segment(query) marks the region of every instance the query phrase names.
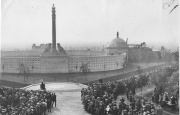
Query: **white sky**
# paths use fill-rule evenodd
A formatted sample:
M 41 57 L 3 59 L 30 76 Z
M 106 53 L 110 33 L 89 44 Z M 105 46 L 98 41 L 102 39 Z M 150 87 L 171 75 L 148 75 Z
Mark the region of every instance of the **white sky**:
M 129 37 L 128 43 L 132 44 L 146 42 L 147 45 L 155 49 L 159 49 L 162 45 L 169 49 L 173 50 L 177 49 L 179 44 L 178 27 L 178 19 L 179 5 L 170 15 L 169 12 L 174 6 L 178 4 L 178 0 L 176 0 L 169 8 L 163 9 L 162 4 L 172 0 L 163 0 L 163 2 L 160 0 L 2 0 L 1 7 L 1 46 L 3 50 L 24 49 L 30 49 L 33 43 L 35 43 L 38 45 L 42 43 L 51 43 L 52 39 L 52 23 L 51 10 L 53 2 L 56 8 L 56 36 L 57 40 L 63 47 L 68 46 L 97 46 L 108 45 L 106 44 L 116 37 L 116 32 L 119 31 L 119 36 L 125 40 Z

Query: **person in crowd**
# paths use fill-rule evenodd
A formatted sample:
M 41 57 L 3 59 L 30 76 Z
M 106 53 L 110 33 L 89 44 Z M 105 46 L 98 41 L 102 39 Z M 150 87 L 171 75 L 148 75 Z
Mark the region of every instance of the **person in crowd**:
M 52 96 L 52 108 L 53 106 L 54 104 L 56 108 L 56 96 L 55 92 Z
M 48 112 L 51 112 L 51 100 L 49 98 L 47 101 L 47 108 Z
M 163 115 L 163 109 L 159 104 L 156 110 L 156 115 Z
M 179 88 L 176 93 L 176 100 L 178 106 L 179 104 Z

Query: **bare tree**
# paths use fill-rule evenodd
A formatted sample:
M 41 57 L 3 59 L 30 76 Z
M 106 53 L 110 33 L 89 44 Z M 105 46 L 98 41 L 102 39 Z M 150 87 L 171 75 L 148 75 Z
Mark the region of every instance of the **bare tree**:
M 2 78 L 4 76 L 4 74 L 5 64 L 2 64 L 2 71 L 3 69 L 2 73 Z M 2 79 L 1 77 L 0 81 L 2 81 Z M 0 87 L 1 85 L 1 83 L 3 82 L 0 82 Z
M 66 77 L 67 82 L 69 82 L 71 77 L 71 74 L 72 70 L 70 68 L 69 73 Z
M 76 63 L 75 67 L 76 71 L 77 74 L 78 65 Z M 79 84 L 79 76 L 75 77 L 77 78 Z
M 148 54 L 147 52 L 145 59 L 146 57 L 146 65 L 150 63 L 151 59 L 151 56 L 149 55 L 151 55 L 149 51 L 148 50 Z
M 118 68 L 119 63 L 117 62 L 116 61 L 117 70 Z
M 90 72 L 90 70 L 88 66 L 88 63 L 84 64 L 83 62 L 82 65 L 80 67 L 80 71 L 84 73 L 85 75 L 86 80 L 87 82 L 87 77 L 86 76 L 87 72 Z
M 139 66 L 137 66 L 137 71 L 138 75 L 141 75 L 143 71 L 141 67 Z
M 104 63 L 104 77 L 105 75 L 105 71 L 106 65 Z
M 19 66 L 18 70 L 21 76 L 22 74 L 24 77 L 24 82 L 26 77 L 28 80 L 28 76 L 30 72 L 30 69 L 23 64 L 25 63 L 20 63 Z
M 78 65 L 75 66 L 75 67 L 77 73 Z
M 175 61 L 179 63 L 179 50 L 178 50 L 174 52 Z
M 143 76 L 142 75 L 143 71 L 141 67 L 139 66 L 137 66 L 137 71 L 139 78 L 140 83 L 141 93 L 142 95 L 142 81 L 143 83 L 142 78 Z
M 176 64 L 179 70 L 179 49 L 172 54 L 174 54 L 174 58 L 177 64 Z
M 124 74 L 124 70 L 127 64 L 127 57 L 126 57 L 124 58 L 123 59 L 122 65 L 123 69 L 123 72 Z
M 4 74 L 5 64 L 2 64 L 2 69 Z

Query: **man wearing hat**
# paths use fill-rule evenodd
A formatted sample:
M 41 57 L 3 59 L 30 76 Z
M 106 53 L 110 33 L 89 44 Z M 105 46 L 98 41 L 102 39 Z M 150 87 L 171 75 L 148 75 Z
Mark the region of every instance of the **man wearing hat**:
M 156 111 L 156 114 L 159 115 L 163 115 L 163 110 L 161 106 L 159 104 Z
M 125 101 L 123 97 L 119 100 L 123 103 L 125 102 L 123 101 Z
M 51 112 L 51 102 L 48 98 L 47 102 L 47 106 L 48 112 Z
M 118 111 L 117 106 L 113 106 L 113 110 L 112 111 L 113 115 L 118 115 Z
M 56 108 L 56 95 L 55 92 L 52 96 L 52 108 L 54 103 Z
M 125 109 L 123 110 L 122 111 L 122 115 L 127 115 L 127 110 Z

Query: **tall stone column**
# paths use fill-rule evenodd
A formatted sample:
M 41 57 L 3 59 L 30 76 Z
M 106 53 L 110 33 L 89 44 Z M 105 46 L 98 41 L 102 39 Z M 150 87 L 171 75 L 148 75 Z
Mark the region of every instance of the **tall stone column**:
M 56 48 L 56 17 L 54 4 L 53 3 L 52 12 L 52 52 L 56 52 L 57 51 Z

